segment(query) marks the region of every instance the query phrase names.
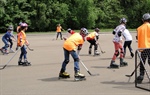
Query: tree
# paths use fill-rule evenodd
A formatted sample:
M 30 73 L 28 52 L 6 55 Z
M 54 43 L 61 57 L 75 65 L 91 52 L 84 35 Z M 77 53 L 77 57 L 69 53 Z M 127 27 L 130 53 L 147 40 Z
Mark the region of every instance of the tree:
M 99 11 L 98 10 L 99 15 L 98 13 L 99 16 L 97 17 L 99 17 L 97 21 L 96 21 L 99 27 L 104 28 L 113 28 L 119 23 L 119 19 L 123 17 L 126 17 L 127 18 L 126 14 L 123 13 L 123 8 L 121 8 L 120 3 L 118 0 L 97 0 L 94 2 L 98 5 L 95 6 L 97 7 Z

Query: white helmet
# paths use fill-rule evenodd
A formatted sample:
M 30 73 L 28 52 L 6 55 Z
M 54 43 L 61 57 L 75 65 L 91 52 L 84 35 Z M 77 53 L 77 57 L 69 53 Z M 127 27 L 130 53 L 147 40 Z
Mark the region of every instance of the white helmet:
M 67 31 L 68 32 L 70 33 L 71 32 L 71 28 L 68 28 Z
M 125 23 L 126 25 L 127 19 L 125 18 L 121 18 L 120 21 L 120 23 Z
M 8 27 L 9 28 L 7 29 L 12 31 L 13 29 L 13 25 L 11 25 Z
M 85 28 L 81 28 L 80 33 L 86 35 L 88 35 L 88 30 Z
M 149 13 L 145 13 L 142 18 L 144 20 L 150 20 L 150 14 Z

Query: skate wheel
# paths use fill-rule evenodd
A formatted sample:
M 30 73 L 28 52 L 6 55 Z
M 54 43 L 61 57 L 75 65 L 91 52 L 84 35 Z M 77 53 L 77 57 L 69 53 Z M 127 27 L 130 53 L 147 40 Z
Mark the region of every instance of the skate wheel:
M 78 81 L 83 81 L 87 79 L 85 78 L 79 79 L 75 78 L 74 80 L 75 82 Z

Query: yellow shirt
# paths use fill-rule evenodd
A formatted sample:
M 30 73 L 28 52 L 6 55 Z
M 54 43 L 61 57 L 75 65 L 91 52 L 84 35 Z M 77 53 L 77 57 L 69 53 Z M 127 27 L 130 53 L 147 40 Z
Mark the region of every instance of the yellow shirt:
M 87 35 L 87 40 L 88 38 L 91 39 L 95 39 L 96 35 L 96 32 L 93 32 Z
M 138 43 L 138 48 L 150 48 L 150 23 L 147 22 L 143 24 L 139 27 L 137 29 Z
M 76 50 L 77 46 L 79 46 L 79 45 L 84 43 L 84 40 L 82 36 L 78 33 L 75 33 L 71 35 L 64 43 L 63 48 L 64 48 L 69 51 Z

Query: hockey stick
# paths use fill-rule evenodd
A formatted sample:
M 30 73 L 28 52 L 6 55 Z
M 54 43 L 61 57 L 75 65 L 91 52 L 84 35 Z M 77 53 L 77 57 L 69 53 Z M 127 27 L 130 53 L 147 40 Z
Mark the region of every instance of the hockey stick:
M 34 49 L 31 49 L 28 45 L 27 47 L 30 51 L 34 51 Z
M 105 53 L 105 51 L 103 51 L 99 43 L 98 42 L 98 46 L 101 52 L 101 53 Z
M 20 50 L 18 49 L 15 53 L 8 61 L 1 69 L 0 67 L 0 70 L 4 69 L 10 62 L 15 56 L 18 52 Z
M 92 74 L 84 64 L 80 59 L 80 62 L 89 74 L 89 75 L 94 76 L 98 76 L 100 74 Z
M 139 67 L 140 63 L 139 63 L 132 73 L 129 75 L 124 75 L 127 77 L 132 77 L 138 67 Z

